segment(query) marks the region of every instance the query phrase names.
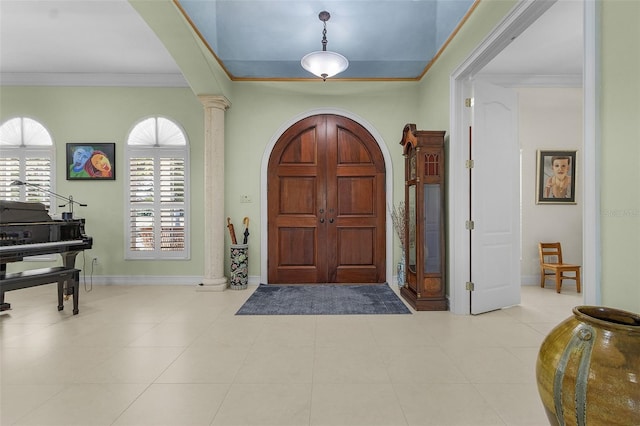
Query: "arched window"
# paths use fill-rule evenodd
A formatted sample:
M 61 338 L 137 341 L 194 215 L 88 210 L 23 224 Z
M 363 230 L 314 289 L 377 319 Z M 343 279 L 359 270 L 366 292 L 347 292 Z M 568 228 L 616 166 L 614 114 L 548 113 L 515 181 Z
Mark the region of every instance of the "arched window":
M 30 118 L 18 117 L 7 120 L 0 127 L 0 199 L 13 201 L 36 202 L 44 203 L 52 214 L 55 207 L 54 197 L 49 191 L 55 192 L 54 144 L 50 134 L 42 124 Z M 16 180 L 29 184 L 21 186 L 12 185 Z
M 176 123 L 164 117 L 151 117 L 143 120 L 134 126 L 127 139 L 127 201 L 126 257 L 130 259 L 189 259 L 188 224 L 188 175 L 188 143 L 184 132 Z

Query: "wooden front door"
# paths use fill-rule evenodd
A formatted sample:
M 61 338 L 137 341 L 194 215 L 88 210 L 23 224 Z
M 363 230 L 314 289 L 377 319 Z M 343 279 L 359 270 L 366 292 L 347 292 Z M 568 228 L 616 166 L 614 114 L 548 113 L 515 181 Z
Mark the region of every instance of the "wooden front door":
M 268 283 L 385 283 L 385 240 L 385 166 L 382 154 L 373 136 L 359 124 L 347 118 L 334 115 L 316 115 L 301 120 L 286 130 L 274 147 L 269 161 L 267 190 L 268 198 Z

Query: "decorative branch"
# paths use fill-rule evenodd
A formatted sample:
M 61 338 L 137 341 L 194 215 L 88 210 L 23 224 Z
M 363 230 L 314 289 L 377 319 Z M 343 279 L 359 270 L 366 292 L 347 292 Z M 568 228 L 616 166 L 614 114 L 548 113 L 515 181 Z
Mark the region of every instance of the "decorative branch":
M 406 233 L 407 219 L 406 215 L 405 204 L 402 200 L 398 205 L 393 207 L 389 206 L 391 216 L 394 229 L 400 241 L 401 247 L 403 254 L 406 246 Z

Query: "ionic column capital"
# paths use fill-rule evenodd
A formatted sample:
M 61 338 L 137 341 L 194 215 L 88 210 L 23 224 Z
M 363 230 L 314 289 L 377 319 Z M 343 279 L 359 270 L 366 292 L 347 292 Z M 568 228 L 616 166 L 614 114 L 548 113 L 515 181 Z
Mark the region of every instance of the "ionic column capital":
M 213 108 L 223 110 L 223 111 L 229 108 L 231 105 L 230 101 L 225 97 L 221 95 L 199 95 L 198 98 L 201 102 L 205 108 Z

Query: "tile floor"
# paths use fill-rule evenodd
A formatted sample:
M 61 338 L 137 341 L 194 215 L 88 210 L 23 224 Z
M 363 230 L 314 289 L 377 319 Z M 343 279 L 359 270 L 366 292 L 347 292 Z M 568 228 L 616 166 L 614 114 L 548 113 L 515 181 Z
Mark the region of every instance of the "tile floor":
M 243 291 L 203 292 L 187 286 L 94 286 L 91 292 L 81 290 L 79 316 L 70 314 L 70 300 L 62 313 L 56 310 L 55 284 L 6 293 L 13 310 L 0 313 L 1 351 L 1 425 L 343 425 L 547 425 L 535 383 L 535 362 L 540 342 L 552 327 L 571 315 L 571 307 L 582 304 L 582 298 L 568 285 L 560 295 L 551 288 L 523 287 L 520 306 L 476 316 L 460 316 L 445 312 L 415 312 L 411 315 L 347 316 L 233 316 L 255 287 Z

